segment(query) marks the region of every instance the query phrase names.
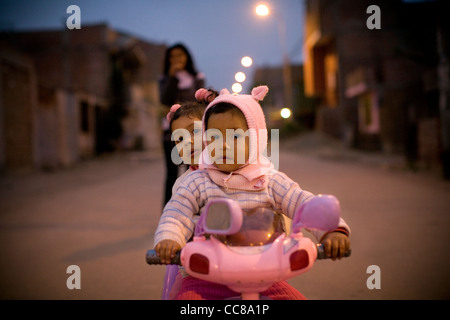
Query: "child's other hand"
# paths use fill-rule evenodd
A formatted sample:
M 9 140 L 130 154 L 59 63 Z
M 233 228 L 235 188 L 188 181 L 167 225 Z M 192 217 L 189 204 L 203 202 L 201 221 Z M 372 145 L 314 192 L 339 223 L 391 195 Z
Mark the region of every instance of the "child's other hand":
M 350 241 L 347 235 L 339 232 L 331 232 L 324 237 L 321 242 L 324 246 L 326 255 L 332 259 L 333 261 L 337 259 L 341 260 L 343 256 L 350 248 Z
M 171 240 L 161 240 L 155 247 L 156 254 L 160 257 L 161 261 L 161 263 L 165 264 L 169 264 L 172 258 L 174 258 L 177 252 L 181 250 L 181 246 L 175 241 Z

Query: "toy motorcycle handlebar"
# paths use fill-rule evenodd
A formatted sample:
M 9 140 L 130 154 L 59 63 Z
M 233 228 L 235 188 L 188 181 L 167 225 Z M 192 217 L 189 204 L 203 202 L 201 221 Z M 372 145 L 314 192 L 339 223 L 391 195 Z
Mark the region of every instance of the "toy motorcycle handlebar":
M 149 265 L 166 265 L 166 263 L 162 263 L 160 257 L 158 256 L 157 255 L 155 250 L 148 250 L 146 254 L 146 260 Z M 317 244 L 317 260 L 327 259 L 331 259 L 331 257 L 327 256 L 325 252 L 325 249 L 323 244 Z M 171 261 L 169 264 L 177 265 L 181 265 L 180 255 L 181 251 L 179 251 Z M 342 256 L 345 257 L 349 257 L 351 254 L 351 249 L 350 249 Z
M 146 254 L 146 260 L 149 265 L 167 265 L 167 263 L 162 263 L 160 257 L 158 256 L 157 255 L 155 250 L 153 248 L 152 250 L 148 250 Z M 174 256 L 176 257 L 172 258 L 169 264 L 174 265 L 180 265 L 181 267 L 181 262 L 180 258 L 181 250 Z
M 326 255 L 326 254 L 324 245 L 320 243 L 321 244 L 316 244 L 318 253 L 317 256 L 317 260 L 327 259 L 331 259 L 332 258 Z M 350 257 L 351 253 L 351 249 L 350 248 L 347 252 L 346 251 L 342 257 Z

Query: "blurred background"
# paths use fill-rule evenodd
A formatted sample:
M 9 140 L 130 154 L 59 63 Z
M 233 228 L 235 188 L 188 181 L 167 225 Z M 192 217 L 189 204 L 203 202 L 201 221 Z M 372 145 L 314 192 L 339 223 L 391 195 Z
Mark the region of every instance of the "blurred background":
M 257 84 L 267 84 L 271 91 L 263 104 L 270 128 L 280 128 L 282 136 L 308 131 L 319 131 L 338 139 L 349 148 L 401 155 L 412 169 L 440 169 L 444 178 L 449 179 L 449 23 L 442 14 L 448 10 L 448 1 L 390 1 L 288 0 L 265 2 L 267 12 L 257 11 L 258 1 L 141 1 L 77 1 L 80 28 L 69 29 L 66 24 L 75 22 L 72 10 L 68 12 L 71 1 L 41 1 L 2 1 L 0 5 L 0 168 L 6 171 L 26 168 L 49 169 L 72 165 L 83 159 L 118 150 L 156 150 L 160 149 L 159 126 L 160 110 L 157 83 L 162 67 L 165 48 L 177 42 L 182 42 L 190 49 L 198 69 L 205 74 L 207 87 L 247 93 Z M 366 10 L 372 3 L 380 7 L 380 28 L 370 29 L 367 25 L 373 13 Z M 245 66 L 241 64 L 242 57 L 250 57 L 252 64 Z M 245 73 L 243 78 L 234 77 L 237 72 Z
M 338 263 L 318 263 L 312 272 L 290 282 L 310 299 L 448 299 L 450 283 L 448 251 L 450 218 L 450 136 L 449 1 L 357 0 L 226 0 L 165 1 L 119 0 L 44 0 L 40 1 L 4 0 L 0 2 L 0 253 L 0 299 L 160 299 L 164 267 L 150 267 L 144 262 L 145 251 L 153 246 L 153 235 L 161 214 L 164 179 L 161 120 L 168 110 L 160 102 L 158 82 L 163 71 L 164 51 L 176 42 L 183 42 L 191 52 L 198 70 L 205 74 L 207 87 L 247 93 L 256 85 L 267 84 L 271 90 L 262 103 L 269 129 L 280 129 L 280 169 L 310 192 L 335 194 L 342 202 L 343 216 L 352 228 L 352 257 Z M 367 266 L 376 264 L 382 269 L 382 290 L 367 289 Z M 66 267 L 76 264 L 82 271 L 82 290 L 68 290 Z

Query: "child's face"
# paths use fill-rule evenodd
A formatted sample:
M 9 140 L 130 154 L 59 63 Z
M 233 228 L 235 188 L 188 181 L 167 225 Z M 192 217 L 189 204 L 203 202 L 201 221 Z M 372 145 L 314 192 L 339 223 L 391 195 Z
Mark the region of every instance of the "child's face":
M 221 171 L 230 172 L 239 168 L 249 160 L 249 145 L 248 128 L 247 123 L 243 115 L 238 112 L 228 111 L 223 113 L 212 114 L 209 118 L 207 132 L 208 144 L 209 152 L 214 163 Z
M 188 164 L 197 166 L 198 164 L 200 155 L 203 149 L 202 136 L 201 120 L 196 117 L 181 116 L 172 122 L 171 127 L 172 131 L 172 135 L 175 139 L 175 143 L 177 147 L 179 154 L 185 164 Z

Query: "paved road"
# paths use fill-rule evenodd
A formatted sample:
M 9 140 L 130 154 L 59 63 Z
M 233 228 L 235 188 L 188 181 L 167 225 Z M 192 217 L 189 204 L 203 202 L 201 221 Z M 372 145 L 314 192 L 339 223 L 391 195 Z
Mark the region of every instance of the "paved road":
M 101 158 L 83 163 L 73 168 L 50 173 L 25 173 L 0 177 L 0 299 L 159 299 L 165 267 L 145 265 L 145 252 L 152 244 L 152 235 L 157 225 L 161 209 L 162 185 L 164 170 L 161 155 L 125 154 Z M 320 149 L 312 148 L 313 144 L 283 144 L 279 168 L 298 182 L 302 188 L 317 193 L 333 193 L 340 199 L 344 217 L 352 228 L 352 258 L 339 261 L 319 261 L 309 273 L 289 281 L 309 299 L 450 299 L 450 259 L 448 255 L 450 220 L 450 183 L 441 181 L 435 174 L 411 173 L 401 169 L 395 159 L 350 153 L 325 145 Z M 66 285 L 67 267 L 75 264 L 81 269 L 81 289 L 69 290 Z M 367 289 L 367 268 L 371 265 L 378 265 L 381 271 L 381 289 Z

